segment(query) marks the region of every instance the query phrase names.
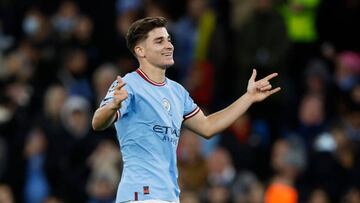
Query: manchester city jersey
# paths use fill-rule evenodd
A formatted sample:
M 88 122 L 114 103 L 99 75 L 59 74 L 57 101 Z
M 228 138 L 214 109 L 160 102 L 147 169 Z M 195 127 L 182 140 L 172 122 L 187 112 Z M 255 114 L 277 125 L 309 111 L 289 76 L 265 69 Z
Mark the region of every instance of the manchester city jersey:
M 179 140 L 181 124 L 184 120 L 193 116 L 200 110 L 191 98 L 186 90 L 179 84 L 167 78 L 164 83 L 156 83 L 150 80 L 142 70 L 139 69 L 126 75 L 122 80 L 127 84 L 123 87 L 128 91 L 128 98 L 122 102 L 122 105 L 118 112 L 118 118 L 115 125 L 124 163 L 123 171 L 117 192 L 116 203 L 137 200 L 148 200 L 153 199 L 178 202 L 180 190 L 177 182 L 178 174 L 176 160 L 176 150 Z M 116 80 L 110 88 L 101 105 L 101 107 L 112 101 L 114 88 L 117 84 Z

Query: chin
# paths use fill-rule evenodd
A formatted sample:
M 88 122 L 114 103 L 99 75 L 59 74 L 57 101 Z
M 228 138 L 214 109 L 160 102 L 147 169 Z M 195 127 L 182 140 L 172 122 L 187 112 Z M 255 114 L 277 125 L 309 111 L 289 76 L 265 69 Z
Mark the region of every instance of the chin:
M 174 61 L 171 62 L 167 63 L 166 63 L 162 66 L 166 69 L 174 65 Z

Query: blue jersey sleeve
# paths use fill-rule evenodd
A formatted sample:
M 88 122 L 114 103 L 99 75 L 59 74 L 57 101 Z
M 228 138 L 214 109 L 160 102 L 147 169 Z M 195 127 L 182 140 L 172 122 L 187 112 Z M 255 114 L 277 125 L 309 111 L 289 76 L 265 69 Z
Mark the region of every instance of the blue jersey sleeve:
M 189 94 L 185 89 L 183 89 L 185 97 L 184 95 L 185 102 L 184 100 L 184 109 L 183 116 L 184 120 L 188 119 L 192 117 L 197 114 L 200 110 L 200 109 L 193 100 Z
M 120 116 L 125 116 L 127 113 L 131 111 L 132 107 L 132 102 L 131 102 L 133 99 L 133 93 L 132 88 L 131 88 L 129 83 L 128 83 L 123 87 L 127 90 L 128 94 L 128 98 L 123 101 L 121 105 L 120 112 Z
M 111 102 L 112 102 L 114 93 L 114 90 L 118 83 L 116 80 L 111 84 L 111 85 L 108 90 L 107 94 L 106 95 L 100 104 L 100 107 L 102 107 Z

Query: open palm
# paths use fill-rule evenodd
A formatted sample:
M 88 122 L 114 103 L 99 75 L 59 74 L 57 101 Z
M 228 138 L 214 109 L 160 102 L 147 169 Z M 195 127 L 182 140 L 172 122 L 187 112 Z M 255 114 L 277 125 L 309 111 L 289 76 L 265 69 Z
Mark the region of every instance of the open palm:
M 269 81 L 270 80 L 278 75 L 277 73 L 273 73 L 257 81 L 255 81 L 257 73 L 255 69 L 253 69 L 253 71 L 252 75 L 249 80 L 247 89 L 247 93 L 251 96 L 254 102 L 258 102 L 263 100 L 269 96 L 279 91 L 282 88 L 278 87 L 272 90 L 272 86 Z

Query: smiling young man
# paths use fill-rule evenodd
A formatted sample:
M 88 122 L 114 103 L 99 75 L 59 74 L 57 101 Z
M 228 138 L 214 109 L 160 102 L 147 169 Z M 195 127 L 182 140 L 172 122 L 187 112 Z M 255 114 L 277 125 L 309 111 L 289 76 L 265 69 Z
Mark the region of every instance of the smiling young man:
M 174 48 L 166 28 L 166 19 L 161 17 L 148 17 L 135 22 L 130 26 L 127 36 L 127 43 L 128 47 L 138 60 L 140 65 L 138 69 L 122 78 L 119 75 L 109 89 L 108 93 L 95 113 L 92 122 L 94 130 L 103 130 L 115 122 L 115 126 L 122 153 L 124 164 L 122 177 L 117 191 L 116 203 L 137 201 L 152 202 L 179 202 L 180 191 L 177 180 L 178 174 L 176 162 L 176 150 L 182 125 L 206 138 L 211 138 L 214 134 L 227 128 L 255 102 L 261 101 L 277 91 L 281 88 L 272 89 L 269 80 L 277 76 L 276 72 L 255 82 L 256 70 L 254 70 L 248 84 L 247 92 L 227 108 L 213 114 L 206 116 L 190 97 L 188 92 L 179 84 L 165 77 L 166 69 L 174 64 L 173 55 Z

